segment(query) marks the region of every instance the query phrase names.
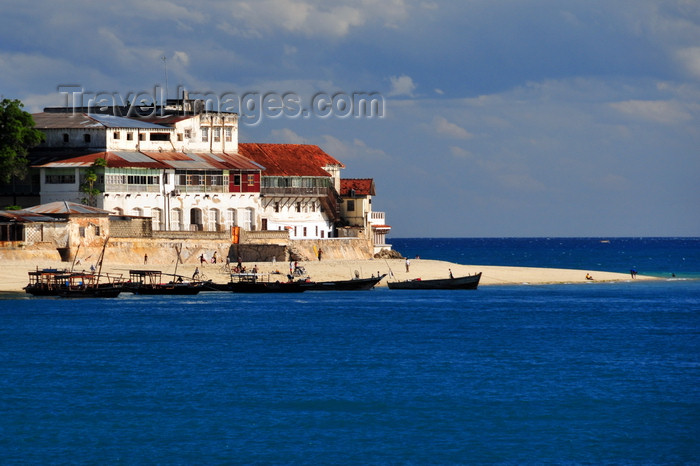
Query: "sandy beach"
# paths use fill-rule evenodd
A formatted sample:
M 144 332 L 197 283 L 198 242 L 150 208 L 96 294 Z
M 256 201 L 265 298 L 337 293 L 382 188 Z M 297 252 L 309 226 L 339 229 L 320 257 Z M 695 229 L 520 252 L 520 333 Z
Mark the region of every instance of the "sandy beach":
M 538 285 L 553 284 L 598 283 L 632 280 L 629 274 L 615 273 L 587 270 L 470 265 L 464 265 L 435 260 L 411 259 L 408 273 L 404 260 L 396 259 L 387 260 L 376 259 L 372 260 L 331 260 L 299 262 L 313 281 L 349 279 L 357 273 L 362 277 L 368 277 L 379 274 L 392 273 L 395 280 L 445 278 L 449 277 L 449 269 L 455 277 L 483 272 L 480 285 Z M 40 268 L 70 268 L 70 263 L 42 261 L 4 261 L 0 270 L 0 292 L 21 292 L 28 282 L 28 272 Z M 206 278 L 219 282 L 228 282 L 229 276 L 222 263 L 214 264 L 185 263 L 178 265 L 177 273 L 190 278 L 197 266 L 205 274 Z M 105 264 L 101 273 L 128 278 L 130 269 L 142 269 L 159 270 L 165 273 L 174 273 L 175 267 L 174 262 L 169 264 Z M 263 262 L 261 263 L 243 263 L 250 270 L 256 264 L 260 273 L 271 274 L 278 272 L 284 276 L 289 272 L 290 263 L 281 262 Z M 638 275 L 636 280 L 652 280 L 657 278 Z M 87 270 L 91 264 L 82 264 L 74 270 Z M 587 273 L 592 276 L 594 280 L 586 280 Z M 386 286 L 385 278 L 378 286 Z

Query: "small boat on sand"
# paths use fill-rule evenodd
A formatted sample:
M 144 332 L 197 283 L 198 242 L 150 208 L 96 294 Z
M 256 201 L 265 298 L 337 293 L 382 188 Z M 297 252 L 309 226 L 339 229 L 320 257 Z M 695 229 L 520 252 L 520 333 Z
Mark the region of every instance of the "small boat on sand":
M 435 279 L 427 280 L 417 279 L 404 281 L 388 282 L 387 285 L 390 289 L 430 290 L 437 289 L 455 290 L 459 289 L 472 290 L 477 289 L 481 276 L 481 272 L 477 274 L 461 277 L 442 279 Z

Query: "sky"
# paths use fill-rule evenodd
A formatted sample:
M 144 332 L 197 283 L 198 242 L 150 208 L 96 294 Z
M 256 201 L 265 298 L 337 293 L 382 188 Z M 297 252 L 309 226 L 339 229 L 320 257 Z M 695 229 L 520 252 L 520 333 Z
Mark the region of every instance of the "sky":
M 166 95 L 173 99 L 182 88 L 241 113 L 240 142 L 313 143 L 346 165 L 343 178 L 373 178 L 377 187 L 372 209 L 385 212 L 392 237 L 665 236 L 700 236 L 700 2 L 695 0 L 205 0 L 197 2 L 162 0 L 109 2 L 90 0 L 21 2 L 0 0 L 0 96 L 23 101 L 28 112 L 65 104 L 69 95 L 133 102 Z M 361 98 L 375 98 L 376 107 L 361 106 Z

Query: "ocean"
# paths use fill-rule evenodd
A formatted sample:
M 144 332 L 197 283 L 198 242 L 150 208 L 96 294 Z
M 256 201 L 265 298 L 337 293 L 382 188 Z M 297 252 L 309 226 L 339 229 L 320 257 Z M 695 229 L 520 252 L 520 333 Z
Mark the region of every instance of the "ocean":
M 211 293 L 190 297 L 148 297 L 123 294 L 114 299 L 61 300 L 8 295 L 0 303 L 0 463 L 5 464 L 637 464 L 700 464 L 700 239 L 541 238 L 537 239 L 391 239 L 395 248 L 407 256 L 475 264 L 569 267 L 624 272 L 635 266 L 641 273 L 664 273 L 664 281 L 528 286 L 483 286 L 475 291 L 400 291 L 383 288 L 365 292 L 316 292 L 272 296 Z

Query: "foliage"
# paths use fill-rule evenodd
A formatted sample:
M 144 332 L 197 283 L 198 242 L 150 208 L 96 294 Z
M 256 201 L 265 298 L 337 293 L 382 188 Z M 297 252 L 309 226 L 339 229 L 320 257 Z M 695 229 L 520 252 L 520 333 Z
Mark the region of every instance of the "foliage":
M 97 158 L 93 164 L 85 172 L 84 181 L 80 188 L 80 191 L 87 195 L 81 200 L 83 204 L 95 207 L 96 205 L 96 198 L 102 191 L 98 188 L 94 186 L 98 179 L 98 169 L 107 166 L 107 161 L 103 158 Z
M 23 209 L 22 208 L 22 207 L 18 205 L 11 205 L 4 207 L 3 211 L 4 210 L 9 211 L 14 211 Z
M 27 158 L 28 149 L 44 141 L 44 134 L 34 128 L 35 124 L 31 114 L 23 110 L 23 104 L 18 100 L 3 99 L 0 103 L 0 182 L 9 183 L 13 176 L 22 177 L 26 173 L 28 162 Z

